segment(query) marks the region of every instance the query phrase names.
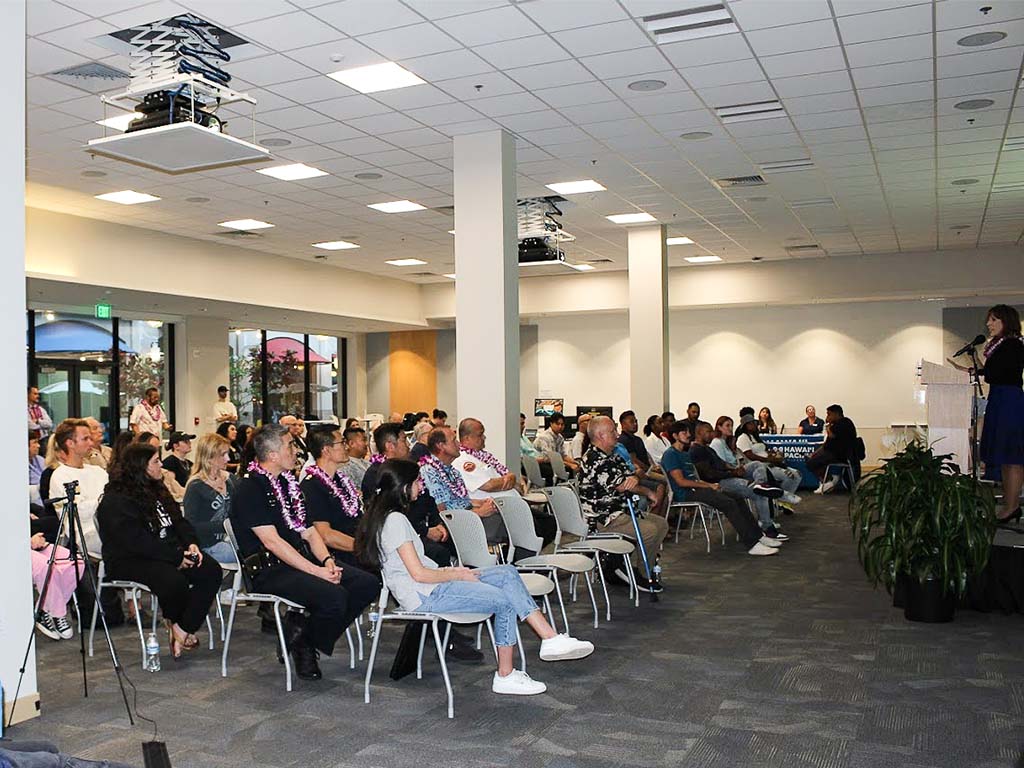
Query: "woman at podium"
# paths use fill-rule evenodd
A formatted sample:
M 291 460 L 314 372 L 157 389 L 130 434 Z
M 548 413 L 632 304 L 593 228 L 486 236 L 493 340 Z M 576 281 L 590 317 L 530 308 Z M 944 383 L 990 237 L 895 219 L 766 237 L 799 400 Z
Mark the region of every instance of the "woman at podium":
M 1016 309 L 1003 303 L 991 308 L 987 315 L 986 324 L 990 337 L 983 348 L 981 368 L 976 372 L 984 377 L 989 386 L 989 393 L 980 445 L 980 458 L 988 466 L 1001 466 L 1005 514 L 997 518 L 1003 523 L 1021 519 L 1020 493 L 1024 479 L 1024 390 L 1022 386 L 1022 373 L 1024 369 L 1024 342 L 1021 337 L 1021 321 Z M 974 368 L 965 367 L 949 359 L 954 368 L 974 374 Z

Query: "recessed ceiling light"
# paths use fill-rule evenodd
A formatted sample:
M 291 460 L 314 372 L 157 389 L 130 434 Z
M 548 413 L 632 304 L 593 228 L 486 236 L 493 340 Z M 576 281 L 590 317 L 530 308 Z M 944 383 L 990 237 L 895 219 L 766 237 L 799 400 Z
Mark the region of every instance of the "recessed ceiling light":
M 107 176 L 106 172 L 98 170 L 85 170 L 81 172 L 81 176 L 88 178 L 99 178 Z
M 650 222 L 655 221 L 655 218 L 649 214 L 644 212 L 638 213 L 628 213 L 611 215 L 604 217 L 615 224 L 629 224 Z
M 564 195 L 577 194 L 581 193 L 607 191 L 605 187 L 592 179 L 585 180 L 547 184 L 546 187 L 559 194 Z
M 656 79 L 643 79 L 632 82 L 627 85 L 627 88 L 634 91 L 643 92 L 647 92 L 659 90 L 666 87 L 667 83 L 665 81 Z
M 405 258 L 401 259 L 389 260 L 384 263 L 398 267 L 411 266 L 424 265 L 428 262 L 415 258 Z
M 454 273 L 444 273 L 443 276 L 452 280 L 456 280 L 456 274 Z
M 705 255 L 701 256 L 684 257 L 684 260 L 690 263 L 700 264 L 701 263 L 713 263 L 722 261 L 721 258 L 715 255 Z
M 355 90 L 365 94 L 407 87 L 426 83 L 424 80 L 392 61 L 380 64 L 372 65 L 343 70 L 328 74 L 329 77 Z
M 292 141 L 289 139 L 278 137 L 270 137 L 257 141 L 260 145 L 268 147 L 282 147 L 291 145 Z
M 991 106 L 994 104 L 994 100 L 985 98 L 981 99 L 971 99 L 959 102 L 954 104 L 954 108 L 967 111 L 983 109 Z
M 961 231 L 966 230 L 972 228 L 972 225 L 966 225 L 960 224 L 962 225 L 954 225 L 949 227 L 950 230 L 957 231 Z
M 274 224 L 252 219 L 238 219 L 219 223 L 218 226 L 241 231 L 247 231 L 274 227 Z
M 201 196 L 195 196 L 191 197 L 185 198 L 185 201 L 191 203 L 205 203 L 210 201 L 210 198 Z
M 956 186 L 966 186 L 975 184 L 979 183 L 979 180 L 975 178 L 962 178 L 951 181 L 951 185 Z
M 122 191 L 107 193 L 95 196 L 97 199 L 127 205 L 131 205 L 156 201 L 162 199 L 149 194 L 136 192 L 132 190 L 124 190 Z
M 666 239 L 666 244 L 670 246 L 680 245 L 684 245 L 693 244 L 694 241 L 688 237 L 684 236 L 680 236 L 678 237 L 670 237 Z
M 373 172 L 363 172 L 359 173 L 355 173 L 354 177 L 361 180 L 378 180 L 383 177 L 381 173 Z
M 126 131 L 132 121 L 143 116 L 142 114 L 135 112 L 131 112 L 100 120 L 95 121 L 97 124 L 120 131 Z
M 258 173 L 281 180 L 288 181 L 293 181 L 329 175 L 328 173 L 319 169 L 301 163 L 291 164 L 271 167 L 257 170 Z
M 957 40 L 957 45 L 968 47 L 975 47 L 989 45 L 1001 41 L 1007 37 L 1006 32 L 996 31 L 988 31 L 979 33 L 971 34 Z
M 687 140 L 703 140 L 711 137 L 713 133 L 706 131 L 693 131 L 680 134 L 680 138 Z
M 595 267 L 588 263 L 582 263 L 576 264 L 566 263 L 566 267 L 567 266 L 577 271 L 591 271 L 595 269 Z
M 401 200 L 381 203 L 369 204 L 367 207 L 386 213 L 397 213 L 424 210 L 426 207 L 419 204 L 408 200 Z
M 316 243 L 312 244 L 313 246 L 324 250 L 334 250 L 355 249 L 361 247 L 357 244 L 342 240 L 331 241 Z

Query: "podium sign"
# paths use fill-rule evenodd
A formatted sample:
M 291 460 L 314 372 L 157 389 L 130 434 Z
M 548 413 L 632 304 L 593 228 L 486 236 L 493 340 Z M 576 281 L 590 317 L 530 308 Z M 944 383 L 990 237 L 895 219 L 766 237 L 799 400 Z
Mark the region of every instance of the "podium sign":
M 927 387 L 925 396 L 928 430 L 928 441 L 938 453 L 951 453 L 963 473 L 971 472 L 970 426 L 973 392 L 969 375 L 952 367 L 922 360 L 920 370 L 920 382 Z

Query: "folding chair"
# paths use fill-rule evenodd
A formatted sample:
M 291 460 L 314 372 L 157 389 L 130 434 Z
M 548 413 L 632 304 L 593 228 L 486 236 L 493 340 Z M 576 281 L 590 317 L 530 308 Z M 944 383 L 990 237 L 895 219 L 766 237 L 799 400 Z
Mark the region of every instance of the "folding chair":
M 541 504 L 546 503 L 546 498 L 542 498 L 540 491 L 546 486 L 536 458 L 531 456 L 523 455 L 521 458 L 528 482 L 526 498 L 528 502 Z
M 839 479 L 838 483 L 848 482 L 847 488 L 852 490 L 856 483 L 852 461 L 848 460 L 844 462 L 834 462 L 827 465 L 824 474 L 824 482 L 827 482 L 832 475 L 834 470 L 838 470 L 837 474 Z
M 563 458 L 561 455 L 554 451 L 544 452 L 549 458 L 556 484 L 562 482 L 567 482 L 571 480 Z
M 242 571 L 240 588 L 233 591 L 222 654 L 222 677 L 227 677 L 227 659 L 237 604 L 240 601 L 255 603 L 267 603 L 272 605 L 275 619 L 279 645 L 286 674 L 286 691 L 292 692 L 292 677 L 291 664 L 282 626 L 280 609 L 283 605 L 286 611 L 305 611 L 304 606 L 273 594 L 252 592 L 247 575 Z M 231 521 L 226 519 L 224 523 L 224 529 L 237 561 L 241 563 L 237 542 L 232 527 Z M 355 669 L 354 646 L 351 633 L 351 626 L 345 632 L 349 647 L 350 659 L 350 668 Z
M 370 685 L 381 632 L 384 622 L 389 621 L 414 621 L 423 622 L 417 665 L 417 679 L 422 679 L 422 665 L 427 626 L 431 629 L 447 694 L 447 715 L 449 719 L 454 718 L 454 701 L 452 688 L 445 658 L 445 652 L 448 645 L 451 624 L 461 624 L 470 625 L 485 622 L 493 641 L 493 628 L 491 624 L 491 614 L 475 613 L 437 613 L 396 610 L 389 612 L 390 592 L 385 579 L 378 601 L 378 613 L 370 615 L 373 637 L 364 684 L 364 703 L 370 703 Z M 442 620 L 448 622 L 443 639 L 439 630 L 439 624 Z M 525 658 L 517 628 L 517 637 L 521 659 Z

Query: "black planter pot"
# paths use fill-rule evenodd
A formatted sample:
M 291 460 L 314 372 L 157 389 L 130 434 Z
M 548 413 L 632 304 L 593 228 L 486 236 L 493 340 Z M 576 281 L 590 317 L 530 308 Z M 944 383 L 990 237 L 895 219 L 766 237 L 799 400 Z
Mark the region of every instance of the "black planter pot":
M 906 578 L 905 583 L 905 600 L 904 615 L 907 620 L 932 623 L 941 623 L 953 621 L 956 605 L 956 597 L 951 591 L 943 595 L 941 583 L 936 579 L 928 578 L 923 583 L 913 578 Z
M 896 576 L 893 587 L 893 607 L 898 608 L 906 608 L 908 584 L 911 579 L 905 575 L 901 574 Z

